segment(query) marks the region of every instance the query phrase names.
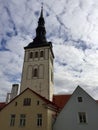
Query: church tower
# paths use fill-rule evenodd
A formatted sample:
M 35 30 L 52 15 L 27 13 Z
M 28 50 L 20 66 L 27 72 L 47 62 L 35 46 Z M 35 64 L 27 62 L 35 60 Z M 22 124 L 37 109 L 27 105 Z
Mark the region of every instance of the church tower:
M 21 84 L 20 90 L 21 92 L 27 88 L 28 87 L 30 88 L 39 94 L 50 100 L 52 100 L 53 92 L 53 73 L 53 61 L 54 57 L 52 48 L 52 44 L 51 42 L 47 42 L 46 35 L 45 23 L 43 15 L 43 8 L 42 6 L 40 16 L 38 22 L 38 27 L 36 29 L 36 36 L 31 43 L 29 43 L 25 48 L 24 46 L 25 53 L 23 67 L 22 73 Z

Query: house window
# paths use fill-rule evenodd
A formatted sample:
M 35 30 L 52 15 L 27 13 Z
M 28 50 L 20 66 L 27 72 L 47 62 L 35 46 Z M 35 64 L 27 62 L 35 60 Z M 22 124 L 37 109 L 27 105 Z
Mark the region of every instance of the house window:
M 44 52 L 42 51 L 40 51 L 40 57 L 44 57 Z
M 29 58 L 33 58 L 33 52 L 30 52 L 29 54 Z
M 37 77 L 38 77 L 38 69 L 36 67 L 34 70 L 34 75 L 32 76 Z
M 23 105 L 26 106 L 30 106 L 31 104 L 31 98 L 25 98 L 23 102 Z
M 39 105 L 39 103 L 41 102 L 37 101 L 37 105 Z
M 42 114 L 37 114 L 37 126 L 42 126 Z
M 85 112 L 80 112 L 78 113 L 79 119 L 79 123 L 87 123 L 86 114 Z
M 12 114 L 11 117 L 10 122 L 10 126 L 14 126 L 15 124 L 15 114 Z
M 35 58 L 38 58 L 38 52 L 35 52 Z
M 17 106 L 17 102 L 15 102 L 15 106 Z
M 78 102 L 82 102 L 83 101 L 82 97 L 78 97 Z
M 21 114 L 20 117 L 20 126 L 23 127 L 26 125 L 26 115 L 25 114 Z

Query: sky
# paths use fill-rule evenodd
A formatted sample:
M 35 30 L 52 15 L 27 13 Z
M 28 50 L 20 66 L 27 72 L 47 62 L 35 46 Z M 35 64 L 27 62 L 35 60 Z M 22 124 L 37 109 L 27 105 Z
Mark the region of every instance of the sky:
M 36 30 L 38 20 L 40 13 L 41 5 L 43 1 L 44 15 L 45 23 L 47 40 L 52 42 L 53 46 L 53 51 L 55 56 L 54 65 L 54 92 L 61 94 L 69 94 L 73 92 L 78 85 L 79 85 L 86 91 L 95 99 L 98 99 L 98 0 L 50 0 L 52 1 L 46 0 L 0 0 L 0 101 L 5 101 L 7 93 L 11 91 L 12 84 L 19 83 L 19 85 L 21 81 L 21 77 L 24 55 L 24 47 L 30 43 L 34 38 L 36 34 L 35 30 Z

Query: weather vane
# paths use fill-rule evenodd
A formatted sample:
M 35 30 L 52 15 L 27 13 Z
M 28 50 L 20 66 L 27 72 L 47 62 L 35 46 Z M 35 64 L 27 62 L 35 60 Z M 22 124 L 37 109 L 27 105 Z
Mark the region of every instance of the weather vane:
M 43 1 L 41 4 L 41 8 L 43 9 Z

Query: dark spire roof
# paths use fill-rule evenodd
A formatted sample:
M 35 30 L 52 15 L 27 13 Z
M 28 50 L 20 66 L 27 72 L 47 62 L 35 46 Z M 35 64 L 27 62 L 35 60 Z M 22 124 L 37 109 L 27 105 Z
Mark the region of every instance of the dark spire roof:
M 43 17 L 43 4 L 41 8 L 41 13 L 40 17 Z
M 25 49 L 28 48 L 40 47 L 45 46 L 52 46 L 51 42 L 47 42 L 46 35 L 45 22 L 43 15 L 43 6 L 42 4 L 40 16 L 38 22 L 38 27 L 36 29 L 36 36 L 33 40 L 29 45 L 25 47 Z

